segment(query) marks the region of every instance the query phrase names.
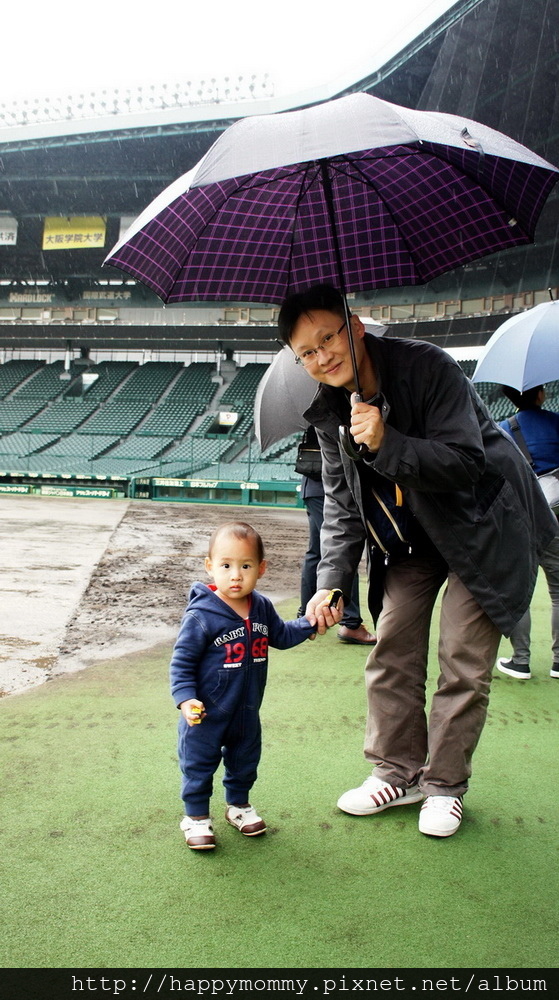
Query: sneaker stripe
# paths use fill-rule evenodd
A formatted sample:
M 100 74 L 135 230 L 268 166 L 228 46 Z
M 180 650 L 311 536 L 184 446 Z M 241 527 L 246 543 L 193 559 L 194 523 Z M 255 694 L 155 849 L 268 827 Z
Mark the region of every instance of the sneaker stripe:
M 405 795 L 405 790 L 388 784 L 370 796 L 376 807 L 388 804 Z

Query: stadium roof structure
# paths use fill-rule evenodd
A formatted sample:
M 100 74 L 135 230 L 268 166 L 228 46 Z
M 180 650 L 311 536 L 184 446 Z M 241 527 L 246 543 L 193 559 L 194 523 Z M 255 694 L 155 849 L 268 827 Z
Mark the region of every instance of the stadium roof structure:
M 128 220 L 136 217 L 162 189 L 194 165 L 224 129 L 238 116 L 285 109 L 268 96 L 252 103 L 223 101 L 107 115 L 73 120 L 0 127 L 0 344 L 8 337 L 30 344 L 58 336 L 52 326 L 26 323 L 23 311 L 15 326 L 11 324 L 8 306 L 111 307 L 117 319 L 103 330 L 102 314 L 88 330 L 87 338 L 126 343 L 134 336 L 149 341 L 150 331 L 128 317 L 126 329 L 118 317 L 122 309 L 156 309 L 162 305 L 152 292 L 101 263 Z M 335 95 L 363 90 L 400 105 L 466 115 L 509 135 L 559 166 L 559 56 L 556 43 L 555 4 L 548 0 L 460 0 L 393 59 Z M 557 248 L 559 189 L 554 188 L 538 224 L 536 244 L 485 258 L 420 287 L 363 292 L 358 304 L 458 302 L 480 298 L 506 299 L 506 312 L 519 294 L 559 285 Z M 264 343 L 275 334 L 275 327 L 261 324 L 250 331 L 222 325 L 216 328 L 216 342 Z M 489 335 L 491 323 L 463 324 L 458 317 L 446 321 L 444 339 L 460 336 L 478 343 Z M 150 329 L 153 342 L 195 338 L 196 328 L 177 315 L 177 324 L 167 331 Z M 302 98 L 301 107 L 326 97 L 315 93 Z M 405 323 L 398 332 L 416 336 L 419 328 Z M 78 219 L 70 240 L 65 224 Z M 443 328 L 433 325 L 432 337 L 443 336 Z M 94 220 L 88 228 L 78 220 Z

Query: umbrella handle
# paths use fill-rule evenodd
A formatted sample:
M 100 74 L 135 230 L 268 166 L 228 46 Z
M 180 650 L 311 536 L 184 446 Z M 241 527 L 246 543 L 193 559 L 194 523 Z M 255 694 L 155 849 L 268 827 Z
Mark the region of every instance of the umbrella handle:
M 364 455 L 369 454 L 369 450 L 365 444 L 361 444 L 357 445 L 353 444 L 353 440 L 349 430 L 346 426 L 340 425 L 339 428 L 339 438 L 341 446 L 346 454 L 351 460 L 356 461 L 360 460 Z
M 369 453 L 368 447 L 364 444 L 355 445 L 348 427 L 341 425 L 339 427 L 339 437 L 340 443 L 345 453 L 351 460 L 356 461 L 360 459 L 365 455 Z M 362 402 L 362 397 L 359 392 L 353 395 L 356 402 Z
M 339 438 L 341 446 L 348 457 L 354 461 L 361 459 L 370 452 L 365 444 L 354 445 L 353 439 L 349 430 L 346 426 L 339 425 Z M 369 401 L 369 405 L 375 406 L 380 410 L 384 422 L 390 412 L 390 408 L 383 395 L 377 392 L 373 398 Z M 362 394 L 354 394 L 353 399 L 357 402 L 363 402 Z

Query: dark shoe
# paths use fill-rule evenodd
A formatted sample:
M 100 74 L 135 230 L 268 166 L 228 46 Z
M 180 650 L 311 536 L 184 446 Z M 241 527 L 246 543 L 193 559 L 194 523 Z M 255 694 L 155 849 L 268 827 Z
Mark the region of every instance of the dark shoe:
M 497 663 L 497 669 L 501 672 L 513 677 L 520 679 L 531 679 L 530 664 L 520 664 L 515 662 L 513 658 L 500 658 Z
M 377 638 L 375 634 L 371 634 L 363 624 L 356 629 L 350 629 L 345 626 L 341 626 L 338 632 L 338 639 L 345 643 L 371 646 L 377 643 Z
M 553 663 L 552 667 L 550 671 L 550 677 L 555 678 L 559 678 L 559 663 Z

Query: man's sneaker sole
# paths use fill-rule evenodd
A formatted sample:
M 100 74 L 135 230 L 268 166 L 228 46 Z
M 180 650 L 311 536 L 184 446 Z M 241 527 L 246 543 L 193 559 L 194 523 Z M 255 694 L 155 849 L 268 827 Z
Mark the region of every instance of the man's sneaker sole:
M 424 796 L 417 786 L 412 786 L 406 789 L 386 784 L 383 787 L 369 793 L 361 786 L 356 789 L 352 789 L 342 795 L 337 803 L 338 808 L 351 815 L 359 816 L 374 815 L 394 806 L 413 804 L 422 800 Z M 357 795 L 370 799 L 370 805 L 360 805 L 355 802 Z
M 551 670 L 550 671 L 550 677 L 555 678 L 559 678 L 559 665 L 554 664 Z
M 511 660 L 500 658 L 497 663 L 497 669 L 504 674 L 520 679 L 530 679 L 532 675 L 529 667 L 526 664 L 526 670 L 519 669 L 511 665 L 513 661 Z

